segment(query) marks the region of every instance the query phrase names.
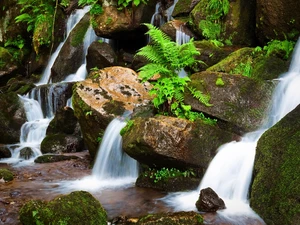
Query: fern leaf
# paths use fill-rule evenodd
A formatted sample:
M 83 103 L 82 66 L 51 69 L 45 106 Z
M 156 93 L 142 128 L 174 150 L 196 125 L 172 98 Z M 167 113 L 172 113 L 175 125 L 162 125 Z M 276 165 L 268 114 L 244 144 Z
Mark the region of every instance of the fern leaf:
M 192 87 L 188 87 L 188 89 L 191 93 L 193 96 L 194 97 L 197 99 L 206 106 L 211 106 L 213 105 L 209 103 L 210 99 L 210 96 L 205 94 L 199 90 L 196 89 Z
M 33 19 L 32 18 L 28 13 L 23 13 L 25 14 L 22 14 L 16 17 L 15 19 L 16 23 L 23 22 L 27 22 Z
M 148 64 L 139 69 L 140 73 L 139 74 L 140 78 L 144 81 L 146 81 L 152 78 L 154 75 L 159 74 L 162 76 L 165 74 L 169 74 L 170 72 L 170 70 L 163 65 L 161 64 L 153 63 L 149 63 L 151 64 Z
M 139 50 L 136 54 L 144 57 L 149 61 L 153 63 L 160 63 L 165 61 L 165 60 L 162 54 L 160 54 L 154 46 L 148 45 Z

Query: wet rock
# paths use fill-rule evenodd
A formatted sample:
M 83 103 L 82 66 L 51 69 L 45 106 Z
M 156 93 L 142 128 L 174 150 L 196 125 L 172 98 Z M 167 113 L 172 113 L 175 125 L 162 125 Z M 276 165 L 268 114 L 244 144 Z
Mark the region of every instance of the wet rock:
M 199 214 L 195 212 L 182 212 L 168 213 L 150 214 L 143 217 L 140 217 L 136 223 L 133 224 L 142 225 L 164 225 L 168 224 L 173 225 L 185 225 L 183 224 L 189 225 L 193 224 L 194 225 L 202 225 L 203 223 L 203 217 Z
M 147 165 L 151 168 L 163 168 L 161 167 L 176 168 L 186 170 L 190 168 L 196 169 L 201 177 L 204 173 L 219 146 L 236 138 L 236 135 L 225 131 L 215 126 L 205 124 L 200 121 L 192 122 L 184 119 L 162 116 L 155 116 L 157 117 L 145 118 L 134 118 L 132 127 L 123 135 L 123 150 L 130 156 L 140 162 Z
M 177 17 L 188 16 L 189 14 L 196 5 L 200 0 L 188 0 L 182 1 L 184 0 L 179 0 L 175 6 L 172 15 L 172 17 L 176 18 Z
M 95 68 L 102 69 L 106 67 L 115 66 L 117 62 L 117 56 L 110 44 L 103 42 L 101 43 L 97 41 L 95 41 L 89 46 L 87 56 L 86 55 L 87 61 L 87 71 L 91 71 L 92 68 Z
M 62 223 L 67 224 L 98 225 L 108 225 L 106 220 L 107 216 L 105 211 L 99 201 L 94 198 L 90 193 L 83 191 L 77 191 L 69 194 L 60 196 L 48 202 L 37 200 L 33 200 L 29 201 L 23 205 L 19 212 L 21 224 L 28 225 L 37 224 L 37 222 L 44 224 L 60 224 Z
M 255 34 L 255 1 L 253 0 L 249 1 L 240 0 L 236 1 L 230 1 L 230 8 L 228 14 L 221 20 L 223 25 L 222 27 L 223 29 L 220 35 L 220 38 L 226 40 L 230 40 L 232 44 L 237 45 L 246 45 L 250 46 L 255 44 L 256 39 Z M 190 24 L 194 32 L 200 36 L 202 36 L 202 31 L 199 27 L 200 21 L 207 19 L 210 14 L 207 10 L 211 1 L 205 0 L 199 2 L 193 9 L 190 14 Z
M 34 153 L 30 147 L 27 147 L 20 150 L 20 158 L 26 159 L 27 160 L 34 156 Z
M 95 157 L 98 146 L 97 138 L 101 135 L 102 136 L 110 121 L 117 116 L 121 116 L 126 111 L 132 111 L 137 107 L 149 104 L 151 99 L 148 93 L 149 87 L 149 83 L 141 83 L 136 73 L 130 69 L 122 67 L 111 67 L 92 72 L 86 80 L 79 82 L 77 82 L 74 88 L 73 101 L 74 112 L 79 121 L 83 135 L 84 140 L 93 159 Z
M 218 210 L 227 208 L 225 206 L 225 205 L 224 201 L 220 198 L 219 197 L 213 189 L 209 188 L 205 188 L 200 191 L 200 195 L 198 201 L 197 199 L 196 205 L 197 209 L 202 212 L 215 212 Z
M 78 121 L 74 114 L 74 112 L 72 108 L 66 106 L 62 108 L 61 108 L 55 113 L 55 117 L 50 122 L 46 132 L 46 135 L 61 133 L 73 135 L 80 136 L 80 131 L 78 125 Z
M 11 92 L 9 93 L 4 93 L 0 94 L 0 143 L 7 144 L 18 143 L 19 141 L 21 127 L 26 121 L 26 117 L 25 112 L 21 103 L 19 100 L 19 98 L 16 93 Z
M 81 64 L 85 56 L 83 49 L 83 43 L 84 37 L 88 28 L 90 24 L 89 16 L 87 13 L 76 26 L 72 30 L 64 44 L 62 48 L 51 69 L 51 74 L 52 82 L 55 83 L 65 79 L 69 75 L 75 73 Z
M 194 87 L 211 96 L 210 102 L 213 106 L 208 107 L 200 103 L 188 93 L 185 96 L 185 103 L 191 105 L 193 110 L 200 111 L 213 118 L 217 118 L 219 126 L 227 130 L 240 135 L 246 132 L 256 130 L 262 124 L 265 114 L 268 109 L 272 94 L 275 85 L 271 82 L 254 79 L 245 76 L 205 71 L 205 72 L 196 73 L 191 76 L 191 81 L 190 86 Z M 218 83 L 218 81 L 222 81 L 222 83 Z
M 14 177 L 12 176 L 14 176 L 12 172 L 10 170 L 6 169 L 0 169 L 0 184 L 1 182 L 1 181 L 6 182 L 12 181 Z
M 71 156 L 67 155 L 58 155 L 50 154 L 46 154 L 41 156 L 40 156 L 35 159 L 34 162 L 37 163 L 50 163 L 62 161 L 76 159 L 80 158 L 79 157 L 70 155 Z
M 195 34 L 187 27 L 185 22 L 178 20 L 173 20 L 169 22 L 164 24 L 159 28 L 170 37 L 174 41 L 176 41 L 176 32 L 177 30 L 180 31 L 185 34 L 191 37 L 191 38 L 195 37 Z
M 292 39 L 296 41 L 299 37 L 300 23 L 300 16 L 297 9 L 300 6 L 298 1 L 288 0 L 274 0 L 271 5 L 270 2 L 266 0 L 256 0 L 256 33 L 261 45 L 266 45 L 267 42 L 271 40 L 290 40 Z
M 0 159 L 3 158 L 10 158 L 11 157 L 11 153 L 9 149 L 4 145 L 1 145 L 0 143 Z
M 294 110 L 289 113 L 276 124 L 264 133 L 259 140 L 257 144 L 254 166 L 253 184 L 251 185 L 250 202 L 251 208 L 262 217 L 266 224 L 284 224 L 291 225 L 299 223 L 300 215 L 300 200 L 299 202 L 300 184 L 299 176 L 300 172 L 300 157 L 299 159 L 300 149 L 299 147 L 300 143 L 300 106 L 297 106 Z M 286 212 L 284 213 L 277 213 L 279 212 Z
M 149 0 L 146 5 L 142 3 L 129 9 L 127 7 L 120 11 L 116 5 L 115 5 L 113 1 L 111 2 L 106 1 L 102 6 L 104 12 L 99 15 L 92 16 L 92 20 L 94 20 L 97 26 L 93 28 L 98 36 L 108 38 L 114 38 L 118 39 L 123 38 L 141 29 L 141 24 L 145 23 L 150 21 L 155 9 L 156 0 Z
M 60 133 L 61 134 L 55 134 L 47 135 L 43 140 L 41 144 L 41 152 L 44 154 L 49 153 L 53 153 L 57 154 L 75 152 L 83 151 L 83 141 L 81 137 L 70 135 L 68 135 Z

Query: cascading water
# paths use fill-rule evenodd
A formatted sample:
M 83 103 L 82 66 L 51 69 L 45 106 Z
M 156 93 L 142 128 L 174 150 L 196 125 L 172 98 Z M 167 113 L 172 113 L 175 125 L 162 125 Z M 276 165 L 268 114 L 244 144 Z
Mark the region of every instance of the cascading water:
M 270 111 L 263 126 L 256 131 L 247 134 L 238 142 L 231 142 L 221 146 L 218 150 L 218 152 L 210 164 L 197 190 L 192 192 L 178 193 L 171 194 L 162 200 L 175 207 L 175 210 L 195 210 L 195 203 L 198 199 L 200 190 L 204 188 L 211 187 L 220 197 L 224 199 L 227 209 L 219 211 L 225 215 L 253 214 L 248 203 L 248 192 L 251 180 L 257 142 L 263 133 L 268 129 L 275 124 L 289 112 L 295 108 L 300 102 L 300 94 L 299 90 L 300 82 L 300 43 L 299 39 L 294 51 L 293 59 L 288 72 L 284 74 L 278 79 L 279 83 L 274 93 Z
M 46 135 L 46 130 L 58 107 L 62 107 L 61 102 L 62 102 L 61 97 L 62 92 L 66 87 L 66 85 L 60 84 L 52 84 L 47 88 L 46 83 L 51 83 L 50 76 L 52 67 L 65 41 L 58 46 L 58 47 L 51 57 L 45 70 L 40 80 L 36 85 L 38 86 L 25 96 L 20 96 L 20 100 L 23 104 L 26 112 L 27 122 L 21 127 L 20 144 L 6 145 L 11 152 L 12 156 L 10 159 L 1 160 L 1 162 L 12 163 L 18 163 L 18 165 L 26 165 L 33 162 L 36 157 L 42 154 L 40 150 L 40 144 Z M 84 9 L 80 9 L 70 16 L 67 22 L 67 38 L 71 31 L 84 15 L 89 11 L 90 7 L 85 7 Z M 88 47 L 96 38 L 96 36 L 90 28 L 84 39 L 84 49 L 86 53 Z M 85 56 L 83 60 L 84 70 L 82 65 L 81 68 L 80 73 L 76 73 L 77 76 L 72 78 L 72 81 L 76 81 L 76 79 L 84 79 L 87 74 L 85 67 Z M 24 158 L 21 153 L 22 149 L 30 148 L 31 152 Z M 42 90 L 47 93 L 42 96 L 41 91 Z M 29 156 L 30 156 L 29 160 L 25 160 Z
M 94 166 L 92 171 L 92 175 L 79 180 L 71 181 L 65 181 L 60 183 L 60 191 L 64 192 L 73 190 L 77 190 L 98 191 L 104 188 L 123 187 L 128 185 L 132 185 L 136 180 L 138 176 L 138 165 L 137 161 L 133 159 L 123 152 L 122 147 L 122 138 L 120 134 L 121 129 L 126 125 L 125 116 L 120 118 L 116 118 L 112 120 L 106 129 L 100 146 L 99 147 L 98 152 Z

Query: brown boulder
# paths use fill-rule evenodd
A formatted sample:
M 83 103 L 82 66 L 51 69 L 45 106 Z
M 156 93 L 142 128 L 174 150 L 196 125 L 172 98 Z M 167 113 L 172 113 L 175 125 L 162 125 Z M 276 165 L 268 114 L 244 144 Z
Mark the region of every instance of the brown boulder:
M 214 190 L 208 187 L 208 188 L 202 189 L 200 192 L 200 194 L 199 198 L 196 203 L 196 206 L 199 211 L 206 212 L 215 212 L 220 209 L 226 209 L 224 201 L 220 198 Z
M 117 116 L 123 115 L 124 111 L 133 111 L 136 107 L 148 104 L 151 99 L 148 93 L 149 87 L 149 83 L 142 84 L 138 78 L 138 76 L 132 69 L 121 67 L 109 67 L 101 70 L 92 72 L 86 80 L 76 83 L 73 94 L 73 104 L 75 115 L 79 121 L 83 135 L 84 140 L 90 152 L 92 158 L 95 156 L 98 144 L 97 138 L 103 134 L 110 121 Z

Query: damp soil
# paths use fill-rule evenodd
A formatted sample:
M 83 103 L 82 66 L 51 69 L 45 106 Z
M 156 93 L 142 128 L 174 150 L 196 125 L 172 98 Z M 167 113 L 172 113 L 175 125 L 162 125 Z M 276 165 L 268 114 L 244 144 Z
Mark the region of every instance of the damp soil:
M 91 175 L 90 158 L 88 152 L 75 153 L 79 158 L 66 161 L 40 164 L 36 163 L 32 165 L 24 167 L 17 167 L 5 164 L 0 162 L 0 168 L 9 168 L 14 174 L 14 180 L 10 182 L 6 183 L 0 181 L 0 225 L 19 225 L 21 224 L 18 218 L 18 214 L 19 210 L 26 201 L 31 200 L 44 200 L 48 201 L 62 194 L 57 191 L 57 184 L 62 181 L 79 179 Z M 98 192 L 90 192 L 94 197 L 99 200 L 107 212 L 109 221 L 117 217 L 139 217 L 150 213 L 173 212 L 172 208 L 168 207 L 159 199 L 166 196 L 167 193 L 152 189 L 135 187 L 133 183 L 133 185 L 122 188 L 105 189 Z M 203 214 L 206 224 L 217 225 L 231 225 L 240 224 L 233 221 L 227 221 L 219 217 L 214 213 Z M 254 218 L 243 217 L 243 224 L 248 225 L 262 225 L 263 223 Z

